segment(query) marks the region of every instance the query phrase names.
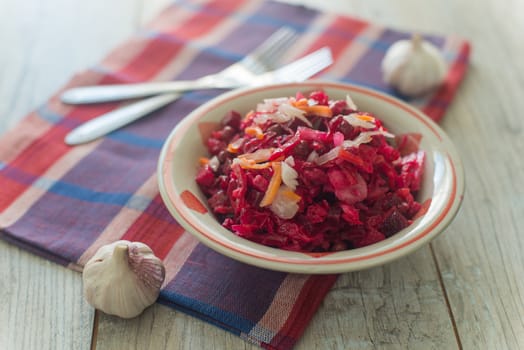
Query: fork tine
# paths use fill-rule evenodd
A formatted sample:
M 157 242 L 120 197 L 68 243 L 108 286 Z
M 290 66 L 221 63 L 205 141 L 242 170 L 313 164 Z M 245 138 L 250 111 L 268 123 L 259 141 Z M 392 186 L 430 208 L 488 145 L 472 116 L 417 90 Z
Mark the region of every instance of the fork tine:
M 275 32 L 258 47 L 238 63 L 255 74 L 262 73 L 274 69 L 281 56 L 287 49 L 291 41 L 297 37 L 296 32 L 289 28 L 283 27 Z
M 289 40 L 296 36 L 296 32 L 290 28 L 286 27 L 283 27 L 275 32 L 250 54 L 252 56 L 262 56 L 267 54 L 272 53 L 276 50 L 281 46 L 287 44 Z
M 283 28 L 276 32 L 275 31 L 276 39 L 271 42 L 271 46 L 268 45 L 264 50 L 256 51 L 254 53 L 255 57 L 258 57 L 258 60 L 270 68 L 274 68 L 275 63 L 279 61 L 283 52 L 289 48 L 289 44 L 297 37 L 297 33 L 289 28 Z

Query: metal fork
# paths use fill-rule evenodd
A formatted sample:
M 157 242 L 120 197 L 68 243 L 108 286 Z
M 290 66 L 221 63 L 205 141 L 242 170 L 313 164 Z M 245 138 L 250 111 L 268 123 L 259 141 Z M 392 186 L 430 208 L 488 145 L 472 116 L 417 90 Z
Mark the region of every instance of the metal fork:
M 97 138 L 128 124 L 137 119 L 175 100 L 182 95 L 176 93 L 152 97 L 112 112 L 106 114 L 92 120 L 75 129 L 66 136 L 65 142 L 70 145 L 75 145 L 91 141 Z M 271 83 L 294 82 L 302 81 L 307 79 L 331 64 L 333 61 L 330 48 L 325 47 L 277 70 L 261 74 L 252 80 L 252 86 L 257 86 Z
M 101 115 L 87 122 L 76 128 L 67 134 L 64 141 L 69 145 L 75 145 L 88 142 L 105 135 L 122 127 L 178 99 L 181 95 L 177 93 L 168 93 L 143 100 Z M 253 51 L 240 61 L 235 63 L 213 76 L 218 76 L 223 73 L 225 77 L 237 71 L 243 71 L 257 73 L 263 73 L 274 67 L 282 54 L 287 49 L 289 44 L 295 39 L 296 34 L 293 30 L 284 27 L 274 33 Z
M 120 84 L 80 87 L 67 90 L 61 96 L 62 102 L 69 104 L 84 104 L 106 102 L 145 97 L 165 93 L 214 88 L 235 88 L 246 84 L 258 74 L 274 69 L 281 55 L 296 37 L 296 33 L 292 30 L 284 27 L 278 30 L 256 49 L 240 61 L 233 64 L 217 73 L 208 75 L 195 80 L 139 83 L 135 84 Z
M 74 145 L 91 141 L 123 126 L 180 97 L 180 94 L 165 94 L 167 95 L 156 96 L 109 113 L 95 119 L 77 128 L 66 136 L 65 142 L 70 145 Z M 330 48 L 323 48 L 313 53 L 283 67 L 277 70 L 262 74 L 254 78 L 251 85 L 257 86 L 269 83 L 288 82 L 304 81 L 316 73 L 328 66 L 333 62 Z

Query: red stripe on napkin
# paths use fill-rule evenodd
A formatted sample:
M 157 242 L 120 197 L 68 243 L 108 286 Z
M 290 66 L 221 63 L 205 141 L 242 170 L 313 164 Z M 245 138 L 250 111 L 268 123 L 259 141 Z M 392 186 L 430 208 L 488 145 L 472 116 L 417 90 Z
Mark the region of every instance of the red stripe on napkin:
M 359 20 L 343 17 L 336 17 L 324 31 L 322 36 L 320 36 L 310 48 L 310 52 L 316 50 L 322 47 L 327 46 L 331 48 L 334 59 L 336 60 L 344 49 L 353 41 L 358 34 L 366 28 L 370 24 Z
M 157 204 L 161 200 L 159 195 L 151 204 L 138 218 L 122 237 L 122 239 L 132 241 L 139 241 L 149 245 L 158 257 L 162 259 L 167 255 L 172 247 L 185 231 L 182 227 L 172 219 L 166 208 Z
M 338 278 L 338 275 L 326 275 L 322 276 L 314 275 L 309 277 L 297 299 L 295 305 L 290 314 L 287 321 L 270 344 L 263 344 L 270 349 L 287 349 L 292 347 L 296 341 L 303 333 L 305 329 L 314 315 L 315 311 L 320 305 L 324 299 L 324 297 L 329 291 Z
M 453 63 L 451 68 L 449 69 L 448 74 L 445 79 L 445 83 L 439 90 L 426 106 L 422 109 L 424 113 L 432 117 L 432 119 L 438 122 L 443 116 L 448 106 L 452 101 L 455 94 L 468 68 L 469 58 L 471 47 L 468 42 L 464 42 L 461 46 L 457 59 Z

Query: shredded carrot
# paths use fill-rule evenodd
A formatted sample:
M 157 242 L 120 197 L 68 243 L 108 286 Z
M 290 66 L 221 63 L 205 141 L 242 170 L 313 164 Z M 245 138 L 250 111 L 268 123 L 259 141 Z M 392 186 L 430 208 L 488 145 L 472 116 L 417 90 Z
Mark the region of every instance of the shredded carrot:
M 369 122 L 374 122 L 375 120 L 375 118 L 369 115 L 361 114 L 356 114 L 355 117 L 361 120 Z
M 308 102 L 306 98 L 302 98 L 298 100 L 293 102 L 292 103 L 293 106 L 298 108 L 302 107 L 306 107 L 308 106 Z
M 253 110 L 249 110 L 251 111 L 247 112 L 244 118 L 245 121 L 249 120 L 255 113 Z
M 227 151 L 231 153 L 237 153 L 239 152 L 239 148 L 235 147 L 235 145 L 231 143 L 227 145 Z
M 237 159 L 239 164 L 241 168 L 246 169 L 263 169 L 271 167 L 271 162 L 259 163 L 257 163 L 252 160 L 247 159 L 238 157 Z
M 199 160 L 199 164 L 201 165 L 205 165 L 209 163 L 209 158 L 205 157 L 200 157 Z
M 307 106 L 303 106 L 299 105 L 295 107 L 297 108 L 304 111 L 308 114 L 311 114 L 323 117 L 328 117 L 328 118 L 332 117 L 332 112 L 329 106 L 321 105 Z
M 242 158 L 257 163 L 265 162 L 269 160 L 274 151 L 274 148 L 268 148 L 266 149 L 260 149 L 254 152 L 241 154 L 242 155 L 238 155 L 238 158 Z
M 342 148 L 341 148 L 338 154 L 339 157 L 349 162 L 358 166 L 363 166 L 364 162 L 362 158 Z
M 296 202 L 300 201 L 301 198 L 302 197 L 291 190 L 285 190 L 280 193 L 292 202 Z
M 245 128 L 245 134 L 249 135 L 250 136 L 255 137 L 260 140 L 264 138 L 264 134 L 261 128 L 257 126 L 249 126 Z
M 301 99 L 291 103 L 291 105 L 309 114 L 313 114 L 324 117 L 332 117 L 332 112 L 329 106 L 323 105 L 315 105 L 311 106 L 308 104 L 308 100 L 304 98 Z
M 271 165 L 268 161 L 268 163 L 264 163 L 258 164 L 256 163 L 243 165 L 241 162 L 240 166 L 244 169 L 251 169 L 256 170 L 265 169 L 271 167 Z
M 279 188 L 282 180 L 281 177 L 281 162 L 272 162 L 273 175 L 272 176 L 270 182 L 266 191 L 260 203 L 260 207 L 264 207 L 271 204 L 275 198 Z
M 228 144 L 227 149 L 227 151 L 234 154 L 238 153 L 242 144 L 244 140 L 241 137 L 233 142 Z

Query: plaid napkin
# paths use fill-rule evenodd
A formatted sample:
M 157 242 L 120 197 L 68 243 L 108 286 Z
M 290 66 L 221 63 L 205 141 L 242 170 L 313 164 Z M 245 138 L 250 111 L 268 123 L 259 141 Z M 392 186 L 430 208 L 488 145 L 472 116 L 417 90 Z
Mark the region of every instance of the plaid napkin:
M 216 91 L 191 92 L 168 107 L 100 140 L 77 147 L 67 147 L 62 140 L 68 131 L 91 118 L 118 107 L 117 103 L 78 107 L 67 106 L 60 103 L 56 95 L 26 118 L 0 141 L 0 237 L 56 262 L 78 270 L 101 245 L 120 239 L 145 242 L 165 261 L 167 275 L 159 302 L 208 321 L 265 348 L 289 349 L 295 344 L 336 279 L 335 275 L 310 276 L 270 271 L 242 264 L 214 252 L 199 243 L 175 222 L 164 206 L 158 193 L 155 170 L 160 148 L 171 129 L 193 109 L 220 93 Z M 291 45 L 286 59 L 291 60 L 326 45 L 332 48 L 336 63 L 322 74 L 322 78 L 354 83 L 394 94 L 382 81 L 379 69 L 381 59 L 390 44 L 411 35 L 368 23 L 363 20 L 318 12 L 302 7 L 258 0 L 232 0 L 224 1 L 187 0 L 174 3 L 135 36 L 112 52 L 99 64 L 74 77 L 68 86 L 195 78 L 219 70 L 240 59 L 281 26 L 290 26 L 302 35 Z M 469 44 L 455 37 L 425 37 L 441 48 L 450 66 L 447 78 L 441 89 L 431 96 L 411 101 L 437 121 L 442 117 L 467 68 Z

